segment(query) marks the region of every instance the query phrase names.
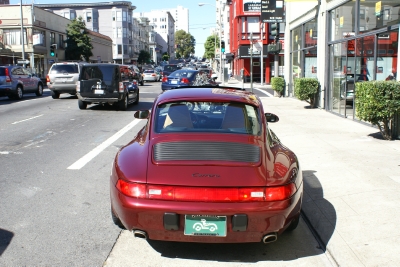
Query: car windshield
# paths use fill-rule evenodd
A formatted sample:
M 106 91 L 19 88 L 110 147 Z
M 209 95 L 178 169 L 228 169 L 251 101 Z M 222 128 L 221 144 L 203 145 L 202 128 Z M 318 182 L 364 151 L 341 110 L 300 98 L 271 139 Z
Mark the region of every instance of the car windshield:
M 66 73 L 70 74 L 75 73 L 79 73 L 78 66 L 75 64 L 56 64 L 58 65 L 53 65 L 50 72 L 52 74 L 61 74 Z
M 157 133 L 180 132 L 199 132 L 222 133 L 230 133 L 252 135 L 260 135 L 261 126 L 258 108 L 247 104 L 236 102 L 186 102 L 175 102 L 159 105 L 156 109 L 154 121 L 155 121 L 155 130 Z
M 154 73 L 154 70 L 145 70 L 144 73 Z

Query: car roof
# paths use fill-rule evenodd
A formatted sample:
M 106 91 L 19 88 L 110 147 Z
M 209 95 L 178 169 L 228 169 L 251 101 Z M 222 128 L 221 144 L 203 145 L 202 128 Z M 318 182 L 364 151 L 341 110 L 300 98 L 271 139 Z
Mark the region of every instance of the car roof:
M 257 96 L 251 92 L 241 90 L 236 88 L 222 87 L 189 87 L 187 88 L 179 88 L 165 91 L 159 95 L 156 101 L 156 105 L 163 103 L 174 101 L 179 101 L 183 100 L 192 101 L 202 101 L 209 100 L 207 101 L 237 102 L 241 102 L 245 103 L 259 107 L 261 104 L 261 102 Z

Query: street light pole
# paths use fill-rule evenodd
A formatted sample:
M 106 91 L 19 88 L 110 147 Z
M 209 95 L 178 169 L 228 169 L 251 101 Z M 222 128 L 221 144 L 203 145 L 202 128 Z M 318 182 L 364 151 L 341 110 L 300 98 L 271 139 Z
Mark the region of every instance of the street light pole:
M 20 0 L 20 8 L 21 24 L 21 36 L 22 52 L 22 59 L 24 63 L 23 62 L 23 67 L 26 67 L 25 59 L 25 55 L 24 40 L 23 22 L 23 15 L 22 4 L 22 0 Z

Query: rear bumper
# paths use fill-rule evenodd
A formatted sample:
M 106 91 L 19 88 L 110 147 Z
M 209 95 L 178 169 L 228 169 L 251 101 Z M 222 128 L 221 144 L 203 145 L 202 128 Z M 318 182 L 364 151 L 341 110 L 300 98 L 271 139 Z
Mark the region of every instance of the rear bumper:
M 118 95 L 112 96 L 103 96 L 105 97 L 92 95 L 88 96 L 83 96 L 79 93 L 77 92 L 78 99 L 79 99 L 85 102 L 92 103 L 114 103 L 119 101 L 122 100 L 123 96 L 122 94 L 117 96 Z
M 16 90 L 13 90 L 11 86 L 0 86 L 0 96 L 8 96 L 16 93 Z
M 56 92 L 63 93 L 76 93 L 76 85 L 56 84 L 47 83 L 47 85 L 48 89 L 49 89 Z
M 299 216 L 301 208 L 303 191 L 302 185 L 292 198 L 284 201 L 268 202 L 236 203 L 210 203 L 165 201 L 144 199 L 136 199 L 128 197 L 122 194 L 116 189 L 115 185 L 111 183 L 111 204 L 114 212 L 128 230 L 141 230 L 146 232 L 149 239 L 170 241 L 193 242 L 216 243 L 235 243 L 260 242 L 265 235 L 271 233 L 282 233 L 290 223 L 294 219 Z M 227 216 L 227 235 L 224 237 L 208 236 L 194 236 L 184 235 L 184 231 L 185 215 L 210 215 Z M 239 214 L 246 214 L 248 219 L 246 231 L 233 231 L 232 217 Z M 164 213 L 174 213 L 178 215 L 179 226 L 178 230 L 166 230 L 164 224 Z

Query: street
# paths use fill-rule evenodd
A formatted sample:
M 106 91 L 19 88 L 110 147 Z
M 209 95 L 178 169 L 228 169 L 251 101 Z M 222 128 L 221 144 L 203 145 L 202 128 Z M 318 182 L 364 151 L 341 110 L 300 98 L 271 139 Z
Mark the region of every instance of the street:
M 284 233 L 276 242 L 268 244 L 193 244 L 150 241 L 134 238 L 132 233 L 120 230 L 111 220 L 109 194 L 109 176 L 111 164 L 119 148 L 129 142 L 144 125 L 146 121 L 138 121 L 132 117 L 135 110 L 150 109 L 154 99 L 161 91 L 161 83 L 150 83 L 140 86 L 140 104 L 129 106 L 128 111 L 116 111 L 110 106 L 89 106 L 87 110 L 79 110 L 76 97 L 63 93 L 58 100 L 51 99 L 50 92 L 47 88 L 42 97 L 26 95 L 22 101 L 14 101 L 7 98 L 0 98 L 1 127 L 0 158 L 2 169 L 0 193 L 2 199 L 0 203 L 0 266 L 114 266 L 236 266 L 250 263 L 259 266 L 296 266 L 300 265 L 327 266 L 332 264 L 302 219 L 298 229 L 291 233 Z M 268 97 L 273 91 L 254 90 L 260 97 Z

